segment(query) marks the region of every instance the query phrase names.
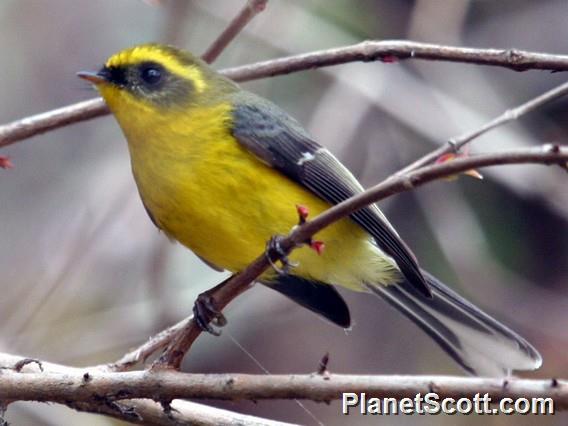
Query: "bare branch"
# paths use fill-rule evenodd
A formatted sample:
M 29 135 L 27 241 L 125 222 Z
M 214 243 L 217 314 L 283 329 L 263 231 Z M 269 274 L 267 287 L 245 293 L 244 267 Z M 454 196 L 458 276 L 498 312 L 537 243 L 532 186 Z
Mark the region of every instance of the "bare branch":
M 139 362 L 143 362 L 150 356 L 168 345 L 176 335 L 181 332 L 192 317 L 185 319 L 164 330 L 153 336 L 146 342 L 139 347 L 127 353 L 114 363 L 108 365 L 104 368 L 108 368 L 112 371 L 123 371 L 136 364 Z
M 96 389 L 90 398 L 85 399 L 72 397 L 66 400 L 54 399 L 50 398 L 51 388 L 63 389 L 71 383 L 67 381 L 68 376 L 80 380 L 84 386 L 90 386 L 94 380 L 106 380 L 108 372 L 103 373 L 98 367 L 84 368 L 80 369 L 46 362 L 41 362 L 44 372 L 40 372 L 38 365 L 26 365 L 21 372 L 17 372 L 13 369 L 23 358 L 0 352 L 0 409 L 2 404 L 12 402 L 17 399 L 12 398 L 10 389 L 20 380 L 31 383 L 31 387 L 42 386 L 38 383 L 34 383 L 34 377 L 41 376 L 45 373 L 54 379 L 47 388 L 41 388 L 44 397 L 39 399 L 18 399 L 60 403 L 81 411 L 104 414 L 131 423 L 149 425 L 161 425 L 176 426 L 182 424 L 187 424 L 203 426 L 211 426 L 235 424 L 241 424 L 245 426 L 292 426 L 287 423 L 246 415 L 191 402 L 178 400 L 171 402 L 170 411 L 166 412 L 161 404 L 147 399 L 132 399 L 117 401 L 116 397 L 121 391 L 114 392 L 110 398 L 103 393 L 99 394 Z M 41 389 L 36 387 L 36 392 Z
M 165 412 L 161 404 L 147 399 L 133 399 L 113 404 L 78 402 L 80 403 L 66 403 L 69 407 L 81 411 L 102 414 L 135 424 L 142 424 L 148 426 L 177 426 L 181 425 L 204 426 L 237 425 L 248 426 L 295 426 L 291 424 L 242 414 L 182 400 L 175 400 L 170 405 L 170 412 Z
M 416 188 L 434 180 L 458 174 L 468 170 L 495 165 L 532 163 L 539 164 L 557 164 L 565 167 L 568 160 L 568 148 L 555 145 L 546 145 L 541 147 L 513 150 L 499 153 L 483 154 L 457 159 L 440 164 L 430 165 L 407 173 L 403 175 L 397 174 L 377 185 L 349 199 L 330 208 L 312 220 L 298 226 L 285 238 L 279 243 L 284 253 L 288 253 L 302 244 L 322 229 L 366 206 L 393 194 Z M 270 265 L 266 255 L 262 254 L 242 272 L 234 276 L 212 294 L 218 309 L 222 310 L 226 305 L 249 287 Z M 185 355 L 202 330 L 196 324 L 193 318 L 189 318 L 186 325 L 169 345 L 156 366 L 179 368 Z
M 102 98 L 95 98 L 53 110 L 31 116 L 0 126 L 0 148 L 31 137 L 71 124 L 91 119 L 108 114 L 109 111 Z
M 515 50 L 479 49 L 429 44 L 407 41 L 367 41 L 356 45 L 318 51 L 221 70 L 222 74 L 238 82 L 248 81 L 256 79 L 351 62 L 380 60 L 391 63 L 395 59 L 418 59 L 469 63 L 503 67 L 519 71 L 531 69 L 539 70 L 568 71 L 568 56 Z M 25 118 L 0 126 L 0 147 L 6 146 L 27 138 L 70 124 L 87 120 L 107 114 L 108 110 L 100 97 Z
M 169 401 L 180 398 L 230 400 L 301 399 L 324 402 L 340 399 L 343 392 L 366 393 L 367 398 L 374 397 L 414 398 L 416 394 L 436 393 L 442 398 L 446 397 L 459 398 L 488 393 L 494 402 L 506 398 L 553 398 L 555 410 L 568 410 L 568 382 L 564 380 L 539 380 L 512 378 L 501 379 L 439 376 L 399 376 L 381 375 L 365 376 L 332 374 L 278 375 L 222 374 L 190 374 L 164 370 L 158 371 L 108 372 L 97 370 L 59 367 L 59 371 L 52 371 L 47 367 L 47 371 L 21 373 L 10 370 L 2 370 L 0 377 L 0 393 L 4 400 L 52 402 L 66 404 L 89 403 L 109 404 L 135 398 L 146 398 L 158 401 Z
M 397 174 L 368 190 L 332 207 L 311 221 L 302 226 L 297 227 L 290 235 L 289 239 L 292 247 L 339 219 L 346 216 L 367 205 L 378 201 L 391 195 L 419 187 L 429 182 L 454 175 L 473 169 L 497 165 L 514 164 L 558 164 L 565 167 L 565 163 L 568 159 L 568 146 L 544 145 L 544 146 L 499 152 L 495 153 L 474 155 L 440 164 L 436 164 L 411 171 L 403 175 Z
M 216 59 L 228 45 L 243 29 L 254 17 L 265 9 L 268 0 L 247 0 L 246 4 L 235 18 L 231 22 L 229 25 L 209 47 L 206 52 L 202 55 L 202 59 L 208 63 L 213 63 Z
M 399 171 L 397 174 L 403 174 L 433 162 L 443 154 L 458 150 L 470 142 L 491 130 L 513 121 L 526 114 L 552 101 L 564 96 L 568 93 L 568 82 L 560 85 L 514 108 L 509 109 L 502 114 L 475 130 L 456 137 L 449 140 L 448 144 L 432 151 Z
M 318 68 L 358 61 L 369 62 L 378 60 L 388 63 L 411 59 L 465 63 L 501 67 L 507 68 L 515 71 L 535 70 L 568 71 L 568 55 L 557 55 L 508 49 L 491 49 L 459 47 L 423 43 L 411 41 L 386 40 L 384 41 L 367 41 L 348 46 L 301 54 L 229 69 L 224 72 L 226 76 L 237 81 L 241 81 L 291 73 L 308 69 Z

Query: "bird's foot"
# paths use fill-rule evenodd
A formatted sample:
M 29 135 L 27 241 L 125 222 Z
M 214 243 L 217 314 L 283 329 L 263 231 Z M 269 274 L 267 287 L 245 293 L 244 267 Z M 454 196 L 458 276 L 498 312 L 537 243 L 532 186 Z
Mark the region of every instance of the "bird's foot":
M 272 236 L 267 245 L 265 254 L 272 268 L 280 275 L 285 275 L 289 273 L 290 269 L 298 265 L 297 263 L 291 262 L 286 251 L 281 247 L 281 242 L 285 237 L 280 235 Z M 281 268 L 276 265 L 276 260 L 280 260 L 283 266 Z
M 213 326 L 222 327 L 226 325 L 227 321 L 225 317 L 215 305 L 214 299 L 207 291 L 199 295 L 193 307 L 194 319 L 200 329 L 216 336 L 221 336 L 221 331 Z

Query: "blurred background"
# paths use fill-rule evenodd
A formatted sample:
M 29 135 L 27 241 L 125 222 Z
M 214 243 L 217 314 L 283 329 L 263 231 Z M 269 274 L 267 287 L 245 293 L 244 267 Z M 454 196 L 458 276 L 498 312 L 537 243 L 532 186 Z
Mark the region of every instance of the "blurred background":
M 189 315 L 196 295 L 224 279 L 179 245 L 169 243 L 150 222 L 138 198 L 131 175 L 126 144 L 114 119 L 106 117 L 70 126 L 2 149 L 0 155 L 10 155 L 16 168 L 0 172 L 0 351 L 79 366 L 110 362 L 161 329 Z M 545 357 L 541 371 L 522 375 L 530 378 L 568 377 L 568 205 L 567 176 L 559 167 L 509 166 L 485 171 L 483 182 L 464 176 L 453 182 L 441 181 L 381 202 L 382 208 L 425 266 L 469 299 L 525 336 Z M 436 146 L 565 81 L 565 74 L 533 71 L 518 73 L 503 69 L 446 63 L 408 61 L 398 64 L 356 63 L 246 83 L 245 87 L 276 102 L 302 121 L 319 142 L 332 150 L 369 187 Z M 2 60 L 0 122 L 6 122 L 96 96 L 95 92 L 75 77 L 75 71 L 96 69 L 115 51 L 144 41 L 170 42 L 200 54 L 245 3 L 200 1 L 80 0 L 5 0 L 0 3 L 0 56 Z M 369 39 L 403 39 L 477 47 L 516 48 L 554 53 L 566 53 L 568 6 L 564 0 L 453 0 L 269 1 L 266 11 L 256 18 L 214 64 L 219 69 L 292 54 L 346 45 Z M 360 294 L 342 292 L 350 305 L 355 325 L 347 332 L 327 323 L 272 291 L 258 285 L 227 308 L 228 326 L 220 338 L 203 334 L 185 361 L 185 371 L 262 373 L 259 363 L 270 373 L 306 373 L 315 371 L 322 356 L 329 351 L 331 372 L 361 374 L 462 374 L 458 367 L 416 327 L 385 304 Z M 567 143 L 568 98 L 549 105 L 474 142 L 472 153 L 553 142 Z M 372 425 L 380 419 L 357 415 L 341 418 L 339 404 L 303 404 L 312 415 L 293 401 L 212 403 L 216 406 L 290 422 L 333 425 Z M 45 404 L 20 403 L 11 405 L 6 418 L 14 425 L 116 425 L 116 421 Z M 567 413 L 545 418 L 518 416 L 412 416 L 380 418 L 384 425 L 492 425 L 567 424 Z

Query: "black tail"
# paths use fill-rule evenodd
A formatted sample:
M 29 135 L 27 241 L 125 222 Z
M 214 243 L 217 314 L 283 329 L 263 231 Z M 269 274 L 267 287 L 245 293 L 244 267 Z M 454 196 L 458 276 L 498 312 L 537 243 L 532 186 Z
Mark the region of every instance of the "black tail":
M 368 289 L 385 300 L 414 322 L 439 344 L 442 348 L 470 374 L 484 376 L 507 376 L 514 370 L 533 370 L 539 368 L 542 362 L 542 358 L 535 348 L 523 338 L 454 292 L 427 272 L 422 271 L 433 293 L 433 299 L 426 298 L 407 282 L 387 286 L 367 284 Z

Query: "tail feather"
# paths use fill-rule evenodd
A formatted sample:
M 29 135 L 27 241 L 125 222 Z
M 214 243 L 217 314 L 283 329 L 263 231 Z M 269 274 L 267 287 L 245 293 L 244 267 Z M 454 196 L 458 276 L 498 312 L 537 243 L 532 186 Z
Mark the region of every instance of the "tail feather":
M 368 289 L 385 300 L 411 320 L 430 336 L 457 362 L 470 374 L 482 376 L 509 376 L 512 370 L 533 370 L 540 367 L 542 359 L 537 350 L 523 338 L 454 292 L 430 274 L 423 271 L 424 276 L 433 293 L 433 299 L 426 298 L 407 282 L 387 286 L 367 284 Z

